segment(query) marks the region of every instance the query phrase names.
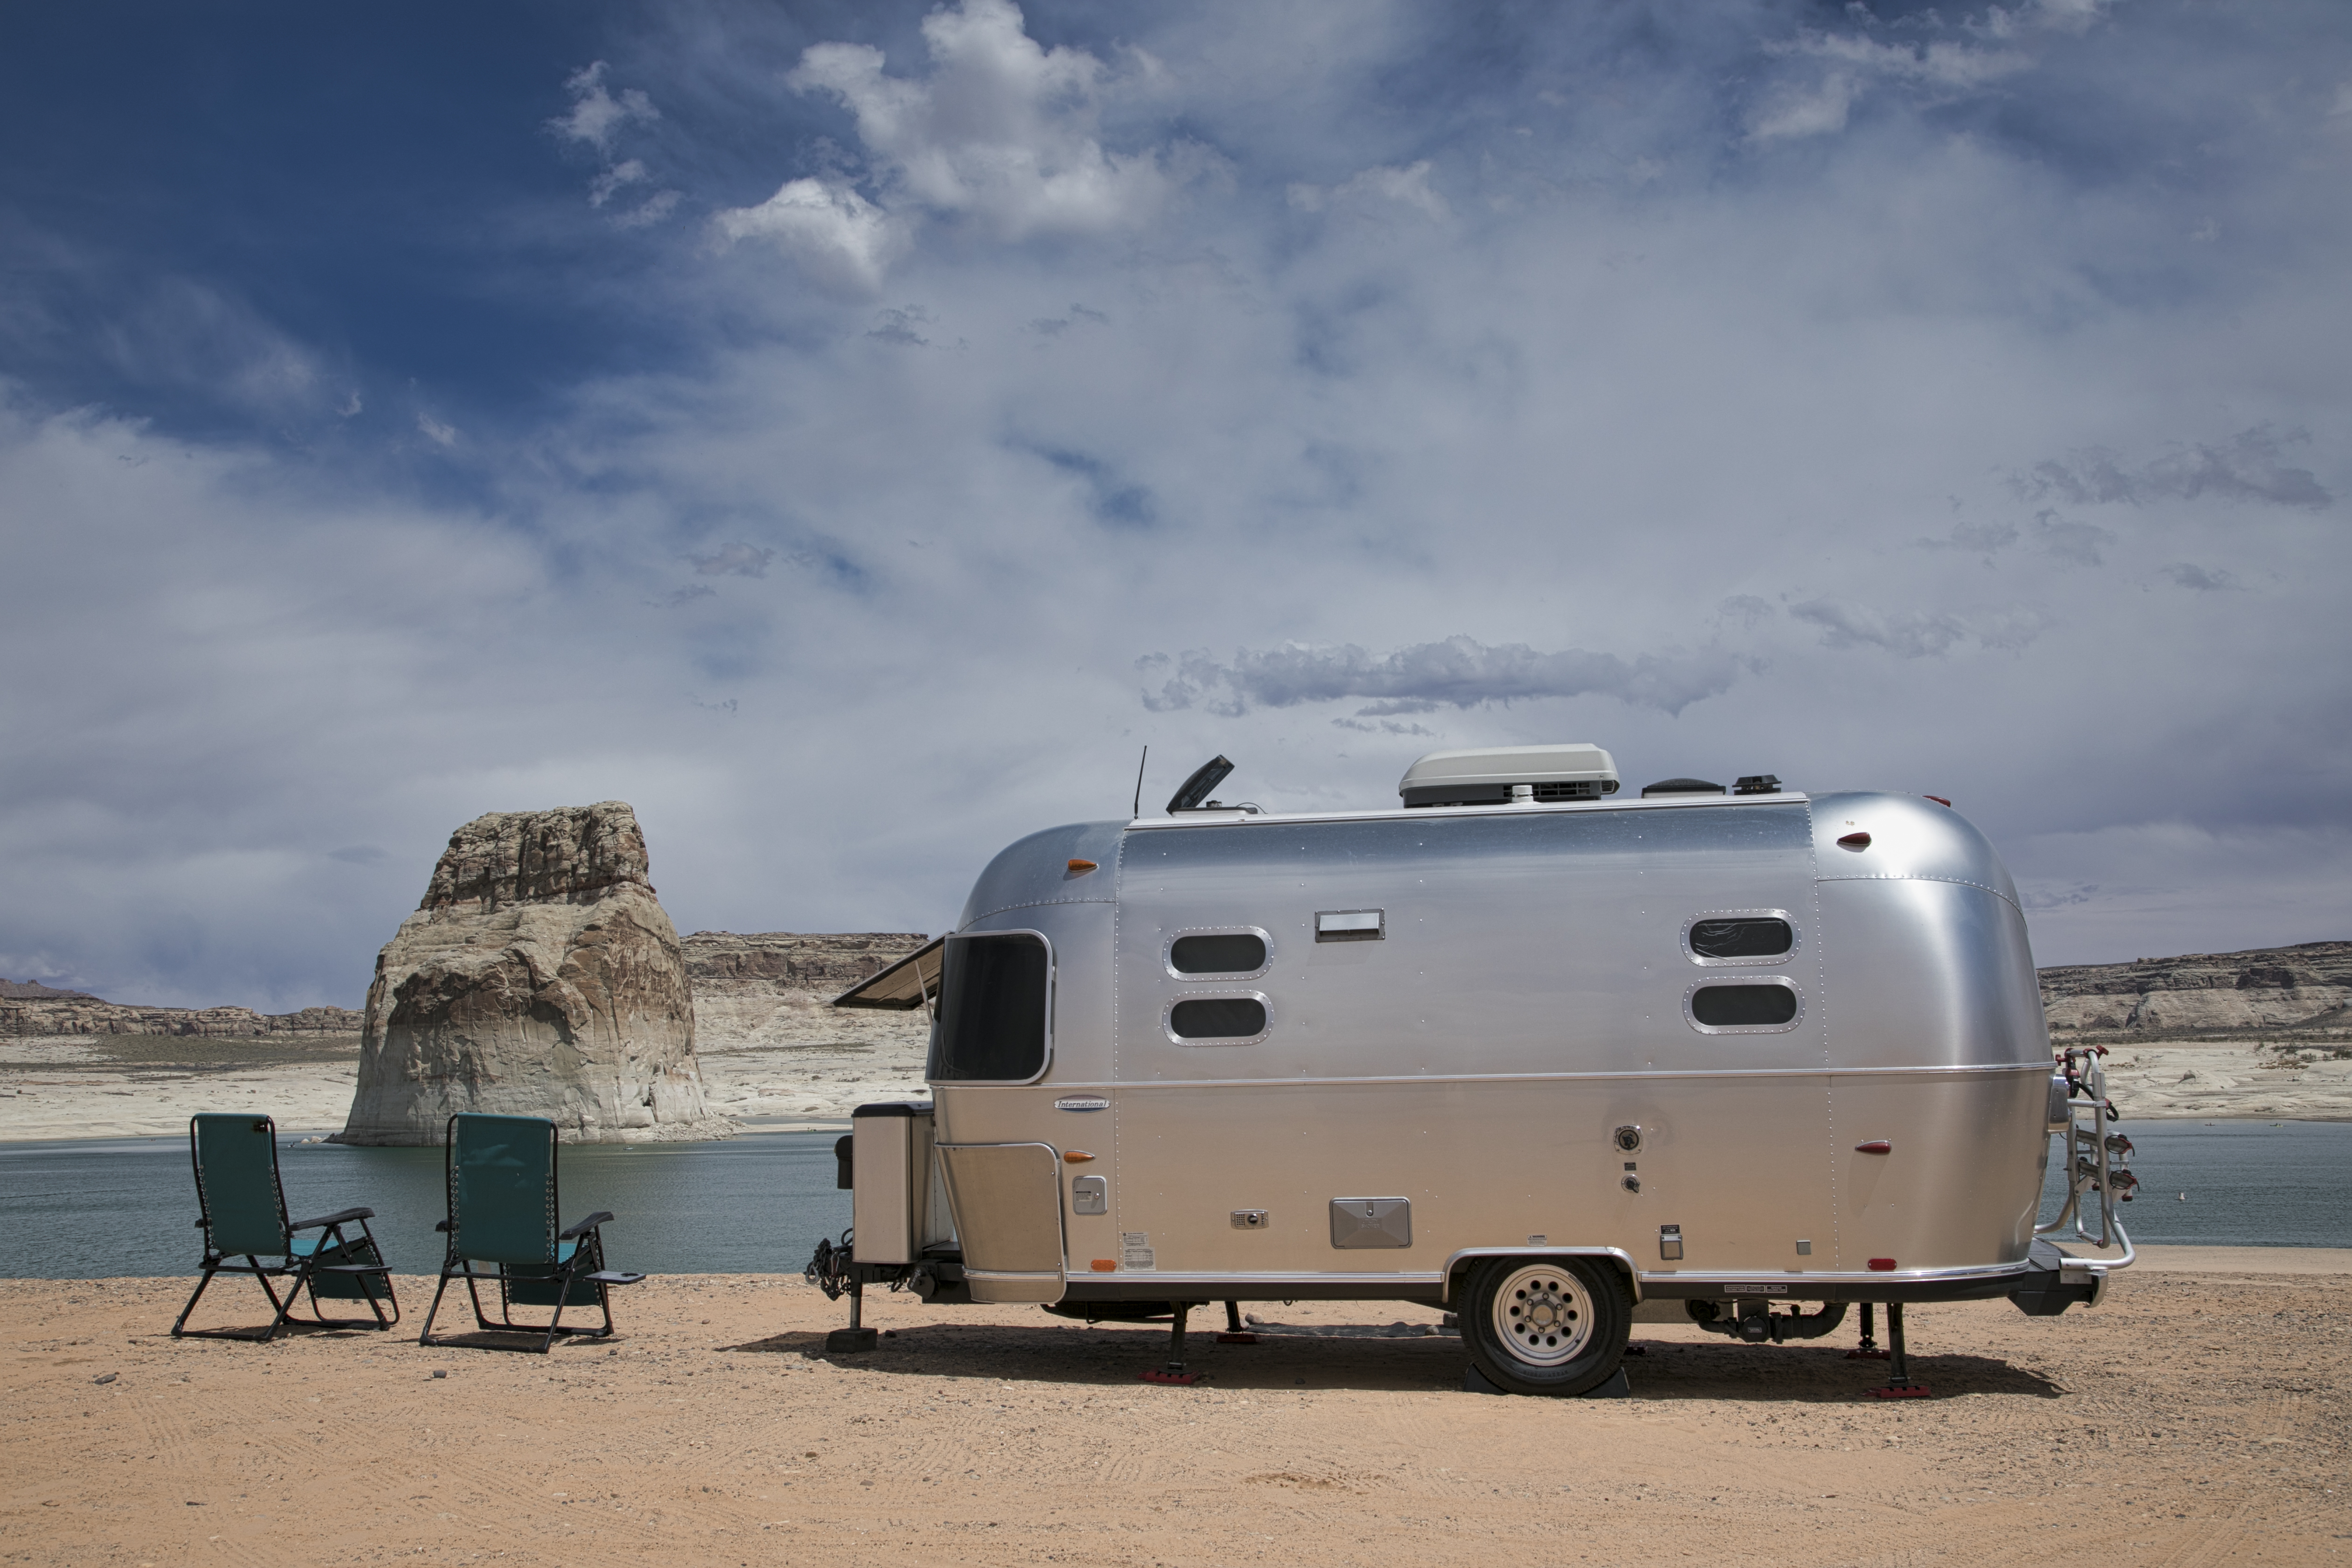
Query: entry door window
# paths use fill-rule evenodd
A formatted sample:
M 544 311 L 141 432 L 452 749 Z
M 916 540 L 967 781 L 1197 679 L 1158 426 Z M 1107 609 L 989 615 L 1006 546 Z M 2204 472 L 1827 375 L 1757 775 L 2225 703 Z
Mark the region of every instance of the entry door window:
M 949 937 L 943 949 L 939 1014 L 926 1075 L 931 1081 L 1032 1083 L 1044 1074 L 1050 1056 L 1052 958 L 1046 938 L 1034 931 Z

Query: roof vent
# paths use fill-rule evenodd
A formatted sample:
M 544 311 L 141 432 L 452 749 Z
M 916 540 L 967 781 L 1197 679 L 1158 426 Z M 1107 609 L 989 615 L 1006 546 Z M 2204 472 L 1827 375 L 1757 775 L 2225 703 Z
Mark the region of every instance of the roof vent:
M 1723 784 L 1691 778 L 1675 778 L 1652 784 L 1642 790 L 1642 798 L 1674 795 L 1721 795 L 1727 793 Z
M 1613 760 L 1608 752 L 1590 742 L 1514 747 L 1442 751 L 1425 754 L 1410 766 L 1398 787 L 1405 807 L 1508 804 L 1514 800 L 1541 803 L 1597 799 L 1614 794 L 1620 786 Z

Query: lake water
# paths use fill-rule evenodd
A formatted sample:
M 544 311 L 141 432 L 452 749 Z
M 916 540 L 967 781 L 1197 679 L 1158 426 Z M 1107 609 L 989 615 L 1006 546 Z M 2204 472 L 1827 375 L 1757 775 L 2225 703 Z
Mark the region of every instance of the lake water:
M 849 1225 L 849 1194 L 835 1189 L 834 1133 L 755 1134 L 707 1143 L 565 1147 L 559 1155 L 564 1224 L 603 1208 L 619 1216 L 604 1230 L 609 1265 L 650 1273 L 797 1273 L 819 1239 Z M 2122 1123 L 2137 1145 L 2141 1196 L 2120 1212 L 2136 1242 L 2352 1247 L 2352 1123 L 2163 1121 Z M 200 1255 L 193 1184 L 184 1139 L 0 1144 L 0 1277 L 77 1278 L 193 1274 Z M 289 1208 L 297 1219 L 363 1205 L 378 1211 L 373 1229 L 395 1270 L 430 1274 L 442 1257 L 434 1225 L 446 1215 L 443 1154 L 438 1149 L 369 1149 L 282 1141 L 280 1162 Z M 2044 1215 L 2056 1211 L 2054 1171 Z
M 565 1226 L 600 1209 L 617 1215 L 602 1231 L 608 1267 L 650 1273 L 798 1273 L 822 1234 L 836 1235 L 850 1223 L 850 1194 L 835 1189 L 835 1133 L 753 1135 L 695 1143 L 563 1146 L 558 1160 L 562 1221 Z M 193 1273 L 202 1256 L 193 1176 L 185 1139 L 0 1144 L 0 1277 L 77 1278 Z M 279 1164 L 290 1217 L 299 1220 L 359 1205 L 377 1210 L 371 1227 L 395 1271 L 433 1274 L 442 1261 L 442 1237 L 433 1229 L 446 1215 L 444 1153 L 439 1148 L 358 1148 L 280 1139 Z

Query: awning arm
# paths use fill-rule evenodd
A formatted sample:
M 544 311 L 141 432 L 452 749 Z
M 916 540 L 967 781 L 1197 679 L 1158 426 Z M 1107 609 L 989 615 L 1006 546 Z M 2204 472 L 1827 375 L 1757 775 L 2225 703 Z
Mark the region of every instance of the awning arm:
M 944 936 L 891 964 L 832 1001 L 835 1007 L 909 1011 L 926 1006 L 938 991 L 944 941 Z

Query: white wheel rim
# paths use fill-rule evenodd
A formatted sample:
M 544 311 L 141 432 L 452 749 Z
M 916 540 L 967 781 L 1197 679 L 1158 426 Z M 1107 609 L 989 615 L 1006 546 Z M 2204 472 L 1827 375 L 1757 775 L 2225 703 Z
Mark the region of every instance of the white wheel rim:
M 1491 1310 L 1495 1339 L 1518 1361 L 1537 1366 L 1557 1365 L 1574 1359 L 1590 1344 L 1594 1330 L 1594 1307 L 1589 1292 L 1573 1274 L 1550 1265 L 1533 1265 L 1515 1270 L 1496 1288 Z

